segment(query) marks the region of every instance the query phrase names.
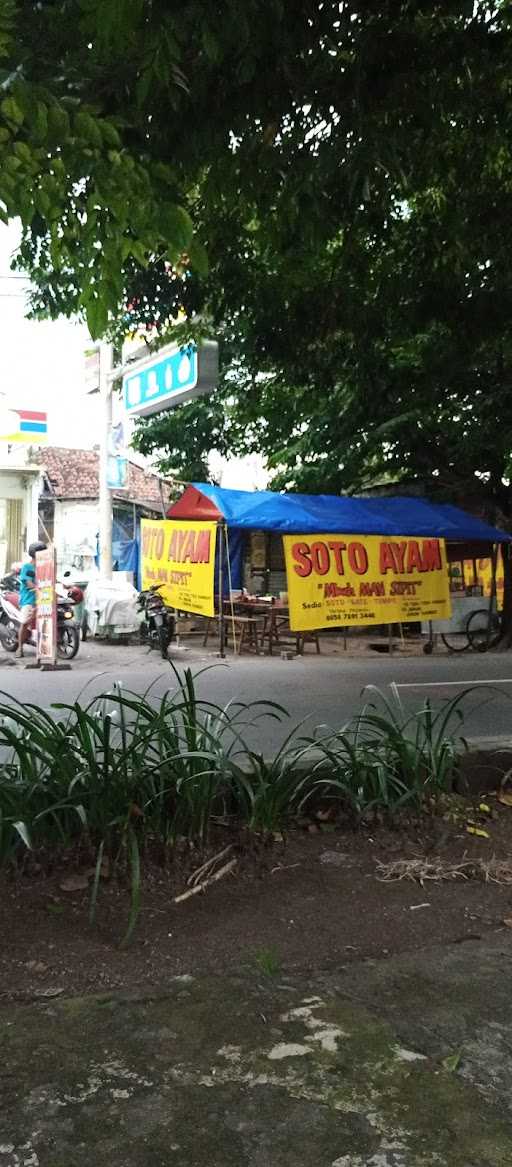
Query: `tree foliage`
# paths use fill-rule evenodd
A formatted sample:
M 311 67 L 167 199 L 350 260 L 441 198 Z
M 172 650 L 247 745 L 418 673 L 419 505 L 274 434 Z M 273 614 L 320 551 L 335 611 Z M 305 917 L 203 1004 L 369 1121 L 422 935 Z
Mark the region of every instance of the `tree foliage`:
M 204 473 L 208 450 L 261 450 L 275 475 L 274 482 L 312 490 L 355 489 L 370 481 L 420 476 L 463 488 L 478 474 L 493 502 L 511 511 L 507 482 L 512 414 L 510 337 L 511 279 L 509 270 L 512 175 L 511 0 L 297 0 L 292 9 L 281 0 L 223 0 L 211 5 L 199 0 L 50 0 L 45 4 L 0 2 L 0 49 L 4 55 L 0 193 L 8 214 L 20 213 L 25 227 L 21 258 L 36 282 L 35 311 L 52 315 L 84 308 L 96 333 L 105 330 L 108 312 L 118 336 L 134 326 L 156 327 L 159 340 L 209 331 L 221 341 L 222 379 L 218 394 L 142 424 L 138 440 L 142 450 L 166 450 L 164 461 L 186 479 Z M 188 321 L 175 333 L 167 324 L 180 308 Z
M 375 482 L 418 477 L 462 498 L 469 488 L 509 515 L 512 507 L 508 482 L 512 421 L 510 321 L 512 291 L 509 260 L 512 178 L 510 5 L 405 4 L 344 5 L 335 56 L 317 47 L 317 68 L 310 69 L 317 102 L 272 125 L 272 140 L 255 152 L 259 176 L 253 171 L 254 135 L 242 136 L 221 184 L 214 162 L 199 187 L 193 215 L 209 245 L 210 275 L 187 288 L 192 302 L 222 342 L 223 380 L 218 396 L 143 425 L 140 440 L 144 450 L 166 447 L 180 475 L 190 477 L 198 462 L 197 434 L 204 433 L 203 462 L 210 444 L 239 452 L 257 449 L 265 454 L 277 485 L 309 490 L 353 490 Z M 223 425 L 219 427 L 219 402 L 224 406 Z

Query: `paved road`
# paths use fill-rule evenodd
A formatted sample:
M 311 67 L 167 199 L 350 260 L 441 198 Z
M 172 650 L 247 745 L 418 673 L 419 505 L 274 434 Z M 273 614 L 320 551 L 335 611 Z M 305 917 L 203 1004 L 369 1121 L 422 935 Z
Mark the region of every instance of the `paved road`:
M 200 694 L 222 705 L 233 699 L 252 701 L 264 698 L 281 703 L 289 712 L 294 724 L 306 718 L 310 727 L 323 723 L 339 726 L 360 708 L 362 690 L 369 684 L 375 685 L 390 697 L 390 684 L 395 684 L 407 709 L 417 708 L 428 695 L 435 705 L 478 683 L 480 687 L 466 699 L 465 734 L 470 738 L 512 737 L 512 657 L 508 654 L 425 657 L 392 657 L 368 656 L 353 658 L 317 656 L 313 654 L 287 661 L 277 658 L 246 656 L 222 664 L 213 656 L 191 651 L 173 655 L 180 672 L 186 664 L 197 672 L 206 668 L 198 682 Z M 0 684 L 5 700 L 31 701 L 48 707 L 55 701 L 73 701 L 81 694 L 84 701 L 111 688 L 114 681 L 121 681 L 128 688 L 141 694 L 152 684 L 155 697 L 175 685 L 174 678 L 168 666 L 140 647 L 126 646 L 105 647 L 97 643 L 86 643 L 69 673 L 43 674 L 24 668 L 21 664 L 0 669 Z M 282 726 L 271 722 L 261 728 L 258 739 L 262 748 L 274 747 L 284 736 Z

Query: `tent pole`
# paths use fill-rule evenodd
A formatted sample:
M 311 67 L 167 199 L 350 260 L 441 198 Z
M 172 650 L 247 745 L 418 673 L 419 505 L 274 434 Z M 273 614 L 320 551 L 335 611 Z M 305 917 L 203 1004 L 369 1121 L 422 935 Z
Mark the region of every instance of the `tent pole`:
M 236 653 L 236 635 L 235 622 L 234 605 L 232 595 L 232 582 L 230 556 L 228 532 L 227 526 L 225 529 L 225 545 L 227 565 L 227 570 L 229 590 L 229 594 L 230 616 L 232 624 L 233 648 L 235 655 Z
M 218 595 L 219 613 L 220 635 L 220 655 L 223 660 L 225 657 L 225 620 L 224 607 L 223 584 L 223 562 L 224 540 L 224 525 L 220 521 L 217 526 L 219 541 L 218 568 L 219 572 Z

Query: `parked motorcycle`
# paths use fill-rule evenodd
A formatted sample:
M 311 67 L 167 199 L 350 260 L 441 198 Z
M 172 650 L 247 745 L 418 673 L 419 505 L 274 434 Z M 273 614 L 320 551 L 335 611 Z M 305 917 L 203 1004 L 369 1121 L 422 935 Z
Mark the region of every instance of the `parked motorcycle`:
M 138 596 L 137 603 L 137 610 L 143 613 L 144 618 L 141 624 L 141 638 L 144 643 L 148 643 L 151 648 L 158 648 L 164 661 L 168 656 L 168 649 L 175 635 L 176 618 L 174 610 L 166 605 L 163 598 L 159 593 L 162 584 L 157 584 L 146 590 L 141 591 Z
M 10 573 L 0 581 L 0 641 L 4 649 L 9 652 L 15 652 L 17 648 L 20 624 L 19 597 L 19 590 L 16 577 Z M 79 631 L 74 620 L 74 602 L 70 598 L 58 596 L 57 601 L 57 653 L 59 657 L 70 660 L 76 656 L 80 645 Z M 37 635 L 35 615 L 30 626 L 30 634 L 25 643 L 37 649 Z

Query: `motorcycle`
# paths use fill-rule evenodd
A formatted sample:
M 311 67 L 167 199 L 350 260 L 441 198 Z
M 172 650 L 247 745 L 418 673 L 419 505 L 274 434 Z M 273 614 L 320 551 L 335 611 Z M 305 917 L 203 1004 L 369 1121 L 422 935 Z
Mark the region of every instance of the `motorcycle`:
M 6 652 L 15 652 L 17 648 L 20 624 L 19 597 L 19 589 L 16 578 L 12 573 L 0 580 L 0 641 Z M 57 653 L 59 657 L 70 660 L 76 656 L 80 645 L 79 631 L 74 620 L 74 601 L 67 597 L 57 596 Z M 37 634 L 35 614 L 29 627 L 29 636 L 24 643 L 37 649 Z
M 158 648 L 164 661 L 168 658 L 168 650 L 171 642 L 174 638 L 176 621 L 174 609 L 168 607 L 159 593 L 162 584 L 157 584 L 139 593 L 137 600 L 137 610 L 143 613 L 143 620 L 141 624 L 141 639 L 143 643 L 148 643 L 150 648 Z

